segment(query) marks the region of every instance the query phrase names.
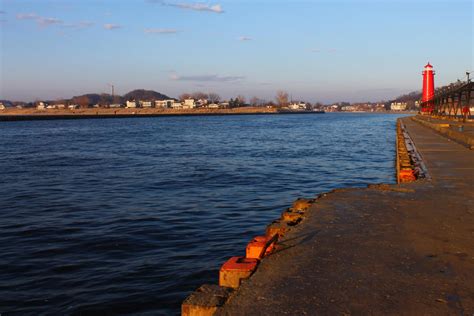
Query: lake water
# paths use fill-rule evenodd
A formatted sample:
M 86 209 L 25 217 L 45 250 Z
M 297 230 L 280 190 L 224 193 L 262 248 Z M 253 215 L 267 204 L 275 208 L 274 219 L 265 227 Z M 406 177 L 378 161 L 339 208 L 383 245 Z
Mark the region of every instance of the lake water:
M 394 183 L 395 133 L 396 115 L 378 114 L 316 114 L 312 115 L 279 115 L 184 117 L 13 122 L 0 123 L 0 315 L 39 315 L 140 314 L 167 315 L 179 313 L 181 301 L 202 283 L 217 283 L 219 266 L 229 257 L 244 254 L 246 243 L 254 236 L 263 233 L 266 225 L 275 218 L 298 197 L 310 197 L 337 187 L 360 187 L 372 183 Z

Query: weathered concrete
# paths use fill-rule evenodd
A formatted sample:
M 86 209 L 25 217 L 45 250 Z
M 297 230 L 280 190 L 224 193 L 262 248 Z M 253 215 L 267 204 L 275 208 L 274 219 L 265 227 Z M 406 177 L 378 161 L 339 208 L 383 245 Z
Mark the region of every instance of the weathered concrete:
M 183 302 L 182 307 L 181 316 L 210 316 L 214 314 L 218 308 L 224 305 L 230 294 L 233 290 L 230 288 L 220 287 L 217 285 L 204 284 L 198 289 L 194 292 Z
M 411 118 L 421 124 L 433 129 L 442 135 L 463 145 L 471 149 L 474 149 L 474 122 L 470 121 L 464 122 L 458 120 L 434 118 L 423 116 L 418 116 Z
M 473 315 L 474 308 L 474 152 L 405 117 L 404 123 L 424 160 L 432 179 L 405 184 L 372 186 L 366 189 L 354 189 L 338 190 L 319 199 L 309 208 L 305 220 L 290 231 L 280 243 L 280 249 L 263 259 L 254 275 L 244 282 L 223 308 L 217 310 L 217 315 L 347 315 L 351 314 L 396 315 Z

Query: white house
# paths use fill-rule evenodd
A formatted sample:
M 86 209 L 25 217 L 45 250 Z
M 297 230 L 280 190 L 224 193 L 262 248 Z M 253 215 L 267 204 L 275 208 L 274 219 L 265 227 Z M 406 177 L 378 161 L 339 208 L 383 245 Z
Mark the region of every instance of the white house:
M 0 103 L 0 110 L 5 110 L 6 107 L 5 106 L 1 101 Z
M 137 104 L 136 106 L 136 101 L 126 101 L 126 108 L 136 108 Z
M 392 102 L 390 107 L 392 111 L 404 111 L 406 109 L 407 105 L 407 103 L 403 102 Z
M 347 106 L 345 106 L 341 107 L 341 110 L 344 111 L 349 111 L 349 112 L 357 110 L 356 109 L 356 107 L 351 105 Z
M 295 110 L 305 110 L 306 108 L 306 103 L 302 102 L 298 102 L 300 103 L 293 103 L 288 106 L 290 108 L 288 109 Z
M 123 105 L 117 103 L 115 104 L 111 104 L 110 103 L 109 108 L 119 108 Z
M 36 107 L 38 111 L 39 110 L 45 110 L 46 106 L 47 105 L 43 102 L 38 102 Z
M 196 107 L 195 100 L 193 99 L 185 99 L 184 102 L 183 108 L 194 108 Z
M 152 101 L 141 101 L 140 99 L 139 103 L 141 107 L 146 108 L 151 108 L 153 105 Z
M 170 108 L 175 101 L 176 100 L 170 99 L 166 100 L 156 100 L 155 103 L 155 107 L 160 108 Z
M 75 104 L 71 104 L 73 105 L 69 105 L 68 108 L 68 109 L 72 110 L 77 109 L 79 109 L 79 105 Z
M 208 104 L 208 100 L 206 99 L 200 99 L 196 102 L 196 106 L 200 106 L 202 107 L 207 105 Z
M 168 108 L 168 104 L 167 100 L 155 100 L 155 107 L 158 108 Z
M 171 108 L 175 109 L 182 108 L 183 108 L 183 104 L 182 103 L 173 101 L 172 105 L 171 103 Z

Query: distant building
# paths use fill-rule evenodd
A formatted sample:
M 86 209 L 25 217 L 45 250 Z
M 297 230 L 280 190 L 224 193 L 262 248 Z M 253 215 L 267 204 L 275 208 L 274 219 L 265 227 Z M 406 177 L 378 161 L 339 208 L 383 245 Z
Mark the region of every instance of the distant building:
M 140 99 L 139 103 L 141 107 L 145 108 L 149 108 L 153 107 L 153 102 L 151 101 L 141 101 Z
M 117 103 L 115 104 L 111 104 L 110 103 L 109 108 L 121 108 L 122 106 L 122 105 Z
M 75 104 L 71 104 L 73 105 L 69 105 L 68 108 L 68 109 L 72 110 L 77 109 L 79 109 L 79 105 Z
M 137 107 L 136 102 L 137 101 L 126 101 L 126 108 L 135 108 Z
M 38 102 L 36 106 L 36 109 L 39 110 L 45 110 L 46 106 L 47 105 L 43 102 Z
M 349 111 L 347 112 L 355 111 L 356 109 L 356 107 L 354 106 L 348 105 L 350 106 L 345 106 L 341 107 L 341 110 L 344 111 Z
M 216 108 L 214 109 L 220 108 L 220 105 L 215 103 L 210 103 L 212 104 L 208 104 L 207 107 L 210 108 Z
M 393 111 L 402 111 L 406 110 L 407 106 L 407 103 L 405 102 L 392 102 L 390 108 Z
M 194 99 L 185 99 L 184 101 L 183 108 L 187 108 L 191 109 L 196 107 L 196 104 Z
M 6 109 L 5 105 L 1 102 L 0 103 L 0 110 L 5 110 Z
M 297 102 L 290 104 L 288 107 L 289 109 L 294 110 L 305 110 L 306 108 L 306 103 L 302 102 L 296 103 Z
M 57 107 L 55 108 L 60 109 L 65 109 L 65 105 L 63 104 L 59 104 L 55 106 Z
M 171 104 L 171 108 L 176 109 L 183 108 L 183 104 L 179 102 L 175 102 L 175 101 Z
M 175 103 L 175 101 L 173 100 L 156 100 L 155 103 L 155 107 L 160 108 L 171 108 L 173 103 Z
M 203 107 L 207 105 L 208 104 L 208 100 L 206 99 L 201 99 L 197 100 L 195 104 L 196 104 L 196 107 Z

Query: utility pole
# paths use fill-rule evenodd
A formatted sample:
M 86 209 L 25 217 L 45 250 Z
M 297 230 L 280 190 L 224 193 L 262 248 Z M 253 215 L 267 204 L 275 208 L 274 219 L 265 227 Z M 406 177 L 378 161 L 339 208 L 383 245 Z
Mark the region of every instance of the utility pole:
M 111 103 L 114 103 L 114 85 L 110 83 L 106 84 L 109 85 L 111 88 L 111 94 L 112 98 L 110 99 L 112 99 Z

